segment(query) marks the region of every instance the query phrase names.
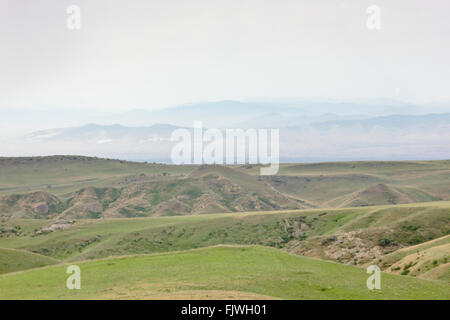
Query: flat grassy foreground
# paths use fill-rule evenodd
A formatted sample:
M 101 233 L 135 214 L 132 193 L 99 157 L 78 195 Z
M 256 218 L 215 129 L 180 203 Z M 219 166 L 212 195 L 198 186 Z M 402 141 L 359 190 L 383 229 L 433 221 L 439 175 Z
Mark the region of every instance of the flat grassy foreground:
M 450 299 L 450 292 L 448 284 L 444 282 L 418 279 L 406 276 L 383 274 L 381 280 L 382 290 L 377 292 L 369 291 L 366 286 L 367 275 L 364 269 L 292 255 L 276 249 L 256 246 L 221 246 L 180 252 L 132 256 L 76 263 L 81 267 L 81 290 L 67 290 L 66 285 L 66 265 L 59 265 L 4 275 L 0 276 L 0 299 L 176 299 L 205 298 L 210 299 L 249 298 L 253 299 L 266 298 L 297 299 Z

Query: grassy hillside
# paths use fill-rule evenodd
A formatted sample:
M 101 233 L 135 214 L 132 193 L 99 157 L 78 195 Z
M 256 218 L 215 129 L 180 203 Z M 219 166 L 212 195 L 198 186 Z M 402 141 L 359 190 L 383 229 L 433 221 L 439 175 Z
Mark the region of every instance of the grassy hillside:
M 195 168 L 191 166 L 174 166 L 159 164 L 142 163 L 78 156 L 49 156 L 47 157 L 26 157 L 4 158 L 0 157 L 0 175 L 3 179 L 0 182 L 0 194 L 25 193 L 40 190 L 47 190 L 58 196 L 63 195 L 67 193 L 76 191 L 84 187 L 91 186 L 101 187 L 109 186 L 115 182 L 128 183 L 142 174 L 152 178 L 163 178 L 171 176 L 180 176 L 188 173 Z
M 391 273 L 415 276 L 426 279 L 433 279 L 444 280 L 450 282 L 450 235 L 429 241 L 421 244 L 404 248 L 396 251 L 383 257 L 380 262 L 381 267 Z
M 58 263 L 58 260 L 48 257 L 25 251 L 18 250 L 12 249 L 6 249 L 0 248 L 0 274 L 41 267 L 49 265 Z
M 295 256 L 273 249 L 258 247 L 217 247 L 184 252 L 119 258 L 80 263 L 81 273 L 81 290 L 69 290 L 65 288 L 67 276 L 65 272 L 67 266 L 57 266 L 8 275 L 0 276 L 0 299 L 120 299 L 223 298 L 265 298 L 269 297 L 287 299 L 450 299 L 448 286 L 444 283 L 386 274 L 382 274 L 382 288 L 380 292 L 371 292 L 366 287 L 367 274 L 361 269 L 343 265 Z
M 19 218 L 67 218 L 71 219 L 92 218 L 129 217 L 248 211 L 262 211 L 286 209 L 370 206 L 388 204 L 413 203 L 450 200 L 450 161 L 356 162 L 302 164 L 282 164 L 276 176 L 258 176 L 260 166 L 253 165 L 233 166 L 180 166 L 140 163 L 75 156 L 54 156 L 50 157 L 16 158 L 0 158 L 0 174 L 3 178 L 0 183 L 0 216 L 13 216 Z
M 437 202 L 435 203 L 338 209 L 314 209 L 304 210 L 218 214 L 144 218 L 79 220 L 65 229 L 37 235 L 35 229 L 46 227 L 42 220 L 16 219 L 3 221 L 3 229 L 20 229 L 19 233 L 12 233 L 6 236 L 0 237 L 0 247 L 22 249 L 58 259 L 74 261 L 132 254 L 141 254 L 190 249 L 221 244 L 261 245 L 284 249 L 294 253 L 350 264 L 361 265 L 381 259 L 385 255 L 400 249 L 429 241 L 450 234 L 450 202 Z
M 287 298 L 379 298 L 448 298 L 450 278 L 450 200 L 450 161 L 372 162 L 321 163 L 313 164 L 283 164 L 276 176 L 258 176 L 259 166 L 171 166 L 72 156 L 26 158 L 0 158 L 0 272 L 0 297 L 81 298 Z M 83 264 L 83 278 L 90 280 L 81 291 L 71 291 L 64 289 L 66 275 L 63 266 L 54 264 L 70 262 Z M 367 292 L 363 267 L 376 263 L 384 271 L 393 275 L 384 275 L 388 285 L 381 293 Z M 259 247 L 215 247 L 219 245 Z
M 276 188 L 282 192 L 308 202 L 318 207 L 340 207 L 423 202 L 450 199 L 450 161 L 420 161 L 381 162 L 353 162 L 331 163 L 302 164 L 282 165 L 278 175 L 264 178 Z M 256 174 L 253 168 L 243 172 Z

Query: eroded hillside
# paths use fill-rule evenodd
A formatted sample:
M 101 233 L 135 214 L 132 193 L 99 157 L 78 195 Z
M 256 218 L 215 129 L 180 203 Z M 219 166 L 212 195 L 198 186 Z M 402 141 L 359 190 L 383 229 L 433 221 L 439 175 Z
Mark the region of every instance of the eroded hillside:
M 0 215 L 21 218 L 64 218 L 69 219 L 134 217 L 251 211 L 265 211 L 289 209 L 369 206 L 389 204 L 402 204 L 446 200 L 450 199 L 450 161 L 324 163 L 299 165 L 295 164 L 283 164 L 276 176 L 258 176 L 260 165 L 227 166 L 210 165 L 196 166 L 174 166 L 159 164 L 140 163 L 72 156 L 29 158 L 0 158 L 0 173 L 3 178 L 0 182 Z

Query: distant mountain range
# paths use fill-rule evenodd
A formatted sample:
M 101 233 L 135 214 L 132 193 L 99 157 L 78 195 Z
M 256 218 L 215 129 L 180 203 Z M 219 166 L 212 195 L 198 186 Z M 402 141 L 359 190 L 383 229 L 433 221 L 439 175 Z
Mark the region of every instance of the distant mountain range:
M 275 128 L 280 129 L 283 133 L 287 133 L 291 134 L 297 131 L 301 132 L 308 128 L 313 130 L 324 131 L 332 129 L 350 129 L 369 130 L 376 128 L 403 130 L 421 130 L 432 131 L 439 128 L 450 129 L 450 113 L 446 114 L 404 115 L 392 115 L 388 116 L 354 120 L 350 119 L 336 120 L 336 118 L 343 118 L 334 114 L 325 114 L 321 116 L 305 118 L 293 125 L 297 121 L 287 122 L 280 126 L 270 125 L 270 119 L 276 120 L 278 114 L 274 114 L 259 118 L 262 121 L 267 122 L 265 128 Z M 108 125 L 88 124 L 83 126 L 42 130 L 33 132 L 26 137 L 46 141 L 73 141 L 96 142 L 104 140 L 111 141 L 120 140 L 143 141 L 167 141 L 174 130 L 182 128 L 187 129 L 193 129 L 188 127 L 184 127 L 167 124 L 156 124 L 149 126 L 143 126 L 131 127 L 118 124 Z M 241 128 L 245 129 L 252 128 L 250 123 L 243 122 Z
M 435 129 L 438 127 L 450 127 L 450 113 L 445 114 L 436 114 L 414 115 L 392 115 L 380 117 L 376 117 L 367 119 L 351 120 L 334 120 L 330 121 L 313 123 L 313 126 L 320 129 L 343 128 L 353 128 L 357 127 L 363 129 L 368 129 L 376 127 L 395 129 L 403 129 L 426 130 Z
M 50 112 L 33 110 L 14 110 L 9 114 L 0 109 L 0 134 L 1 156 L 20 156 L 60 154 L 77 154 L 135 160 L 170 162 L 170 156 L 174 143 L 169 141 L 172 131 L 181 128 L 188 129 L 193 127 L 195 121 L 202 121 L 203 128 L 220 128 L 223 133 L 225 128 L 258 128 L 280 129 L 280 158 L 282 162 L 358 160 L 450 159 L 450 108 L 441 105 L 426 107 L 396 102 L 369 104 L 319 102 L 277 103 L 267 103 L 228 101 L 219 101 L 181 106 L 158 110 L 134 110 L 122 113 L 92 111 L 58 110 Z M 11 134 L 7 128 L 35 128 L 26 133 Z
M 177 126 L 191 126 L 195 120 L 202 120 L 205 127 L 227 128 L 232 127 L 258 127 L 270 125 L 271 127 L 337 120 L 356 120 L 393 115 L 420 115 L 434 113 L 450 113 L 450 104 L 445 104 L 421 106 L 395 101 L 377 101 L 370 103 L 324 102 L 301 101 L 295 102 L 244 102 L 229 100 L 213 102 L 205 102 L 160 109 L 137 109 L 129 108 L 127 112 L 109 111 L 102 109 L 54 108 L 50 109 L 40 108 L 0 108 L 0 131 L 4 137 L 5 129 L 18 129 L 28 132 L 58 127 L 78 127 L 90 123 L 105 125 L 120 124 L 126 126 L 149 126 L 160 123 L 165 123 Z
M 273 128 L 280 130 L 280 158 L 282 162 L 358 160 L 445 159 L 450 158 L 450 114 L 396 115 L 358 119 L 353 116 L 346 117 L 328 113 L 320 116 L 299 119 L 293 118 L 288 121 L 283 121 L 278 114 L 260 118 L 255 128 Z M 111 157 L 129 160 L 142 160 L 170 162 L 170 155 L 175 142 L 170 141 L 171 133 L 180 128 L 191 130 L 193 128 L 163 124 L 156 124 L 149 126 L 136 126 L 88 124 L 83 126 L 41 130 L 33 132 L 17 140 L 15 145 L 21 145 L 27 150 L 50 150 L 54 154 L 73 153 Z M 240 128 L 245 129 L 251 128 L 252 122 L 242 122 Z M 270 126 L 272 117 L 274 124 L 279 120 L 280 126 Z M 224 128 L 222 130 L 224 137 L 226 136 Z M 40 154 L 38 151 L 32 154 Z
M 146 127 L 130 127 L 119 125 L 120 124 L 108 125 L 89 124 L 79 127 L 74 127 L 42 130 L 31 133 L 27 138 L 44 141 L 57 141 L 80 142 L 84 142 L 103 143 L 117 141 L 167 141 L 173 131 L 180 127 L 174 126 L 167 124 L 157 124 Z
M 149 125 L 159 123 L 167 123 L 180 126 L 192 126 L 194 121 L 201 120 L 206 127 L 228 128 L 233 127 L 260 127 L 265 126 L 276 127 L 299 124 L 331 120 L 342 120 L 347 119 L 354 120 L 396 114 L 402 115 L 423 114 L 431 112 L 442 112 L 442 108 L 428 108 L 404 103 L 376 104 L 332 103 L 328 102 L 320 103 L 303 101 L 298 103 L 267 103 L 243 102 L 229 100 L 223 101 L 202 103 L 180 106 L 158 110 L 147 110 L 139 109 L 120 114 L 107 117 L 102 120 L 111 123 L 120 123 L 126 125 Z

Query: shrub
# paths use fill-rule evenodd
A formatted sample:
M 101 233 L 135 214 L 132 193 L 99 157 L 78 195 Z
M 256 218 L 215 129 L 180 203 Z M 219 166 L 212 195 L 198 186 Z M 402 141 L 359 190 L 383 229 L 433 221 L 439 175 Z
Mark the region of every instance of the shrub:
M 333 236 L 327 238 L 322 240 L 322 245 L 325 246 L 329 245 L 332 241 L 333 242 L 337 240 L 337 237 L 333 235 Z
M 386 246 L 388 246 L 391 242 L 391 240 L 387 238 L 383 238 L 379 240 L 378 244 L 383 247 Z

